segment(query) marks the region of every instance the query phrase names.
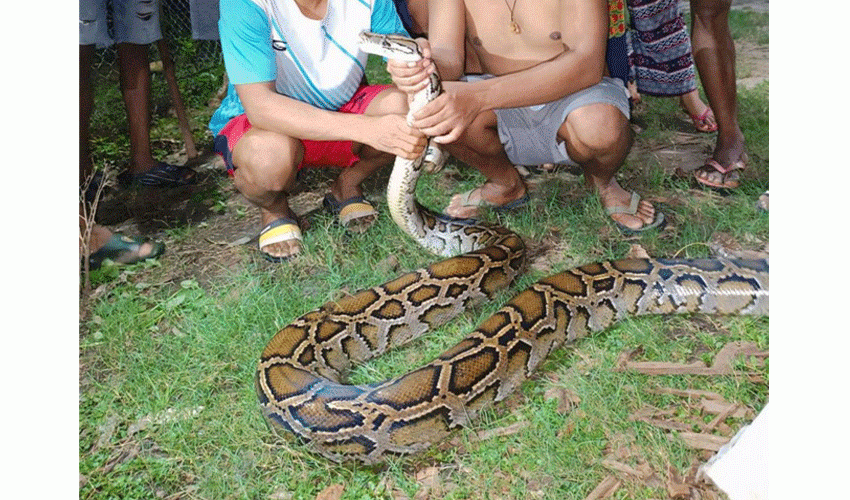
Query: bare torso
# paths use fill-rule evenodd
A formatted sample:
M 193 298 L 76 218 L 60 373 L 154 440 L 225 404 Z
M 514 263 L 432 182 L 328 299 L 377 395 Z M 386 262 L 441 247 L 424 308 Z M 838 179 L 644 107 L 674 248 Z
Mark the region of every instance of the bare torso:
M 473 50 L 482 72 L 497 75 L 517 72 L 554 58 L 566 50 L 562 22 L 561 8 L 568 8 L 576 0 L 465 0 L 466 18 L 466 37 L 467 47 Z M 511 10 L 513 10 L 513 20 L 520 33 L 514 33 L 511 17 Z

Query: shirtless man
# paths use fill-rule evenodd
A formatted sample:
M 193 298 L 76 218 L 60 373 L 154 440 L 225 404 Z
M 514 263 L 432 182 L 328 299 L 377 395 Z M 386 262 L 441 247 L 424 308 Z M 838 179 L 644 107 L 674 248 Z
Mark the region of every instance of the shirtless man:
M 526 187 L 514 164 L 576 163 L 583 168 L 588 186 L 598 194 L 603 206 L 621 230 L 630 233 L 661 226 L 665 218 L 650 203 L 623 189 L 613 176 L 629 152 L 632 138 L 628 120 L 628 97 L 622 82 L 606 77 L 605 56 L 608 25 L 607 0 L 429 0 L 428 5 L 428 40 L 419 39 L 425 58 L 418 63 L 388 62 L 388 69 L 399 89 L 413 94 L 426 84 L 427 74 L 439 68 L 445 92 L 414 116 L 413 126 L 440 143 L 461 160 L 479 169 L 487 179 L 483 186 L 453 197 L 445 212 L 456 217 L 476 217 L 480 205 L 504 209 L 520 205 L 527 200 Z M 463 76 L 465 65 L 464 44 L 471 47 L 485 76 Z
M 388 164 L 397 156 L 414 159 L 425 149 L 425 136 L 406 124 L 407 99 L 404 93 L 389 86 L 363 86 L 367 55 L 358 49 L 359 34 L 363 29 L 386 34 L 406 33 L 392 1 L 326 0 L 231 0 L 221 2 L 219 28 L 225 63 L 231 84 L 227 96 L 209 122 L 217 150 L 224 158 L 238 190 L 261 211 L 260 253 L 267 259 L 279 263 L 301 252 L 301 229 L 286 199 L 299 169 L 308 166 L 331 166 L 344 167 L 325 199 L 326 206 L 338 214 L 340 223 L 359 233 L 373 223 L 377 212 L 362 195 L 360 184 L 380 166 Z

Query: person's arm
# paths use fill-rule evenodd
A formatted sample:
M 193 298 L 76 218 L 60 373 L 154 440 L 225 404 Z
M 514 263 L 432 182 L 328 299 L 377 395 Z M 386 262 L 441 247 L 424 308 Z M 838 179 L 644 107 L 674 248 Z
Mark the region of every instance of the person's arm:
M 453 0 L 429 0 L 428 9 L 430 31 L 429 32 L 430 54 L 444 82 L 457 81 L 464 75 L 465 59 L 465 40 L 466 32 L 465 5 L 463 1 Z
M 414 115 L 413 125 L 440 143 L 451 143 L 459 137 L 477 115 L 486 110 L 534 105 L 553 101 L 598 83 L 604 74 L 608 19 L 607 0 L 574 0 L 562 2 L 560 25 L 565 51 L 554 58 L 521 71 L 471 83 L 445 81 L 443 94 Z M 447 54 L 455 50 L 457 40 L 450 34 L 442 34 L 431 39 L 431 51 L 442 75 L 444 68 L 438 54 Z M 457 69 L 450 60 L 445 70 L 456 74 Z M 438 1 L 452 3 L 450 0 Z
M 373 116 L 347 113 L 325 110 L 277 93 L 273 81 L 234 85 L 248 117 L 252 125 L 265 130 L 274 131 L 286 136 L 302 139 L 332 141 L 352 141 L 372 146 L 373 148 L 410 159 L 416 158 L 424 147 L 424 140 L 420 134 L 409 127 L 404 116 L 400 115 Z
M 463 3 L 456 0 L 428 0 L 428 11 L 429 39 L 417 38 L 423 58 L 420 62 L 412 63 L 388 59 L 387 70 L 391 76 L 394 84 L 401 90 L 411 95 L 426 87 L 429 81 L 429 75 L 439 68 L 442 81 L 459 80 L 463 75 L 465 60 L 464 52 L 465 28 L 465 12 Z M 438 47 L 436 54 L 432 51 L 432 45 Z

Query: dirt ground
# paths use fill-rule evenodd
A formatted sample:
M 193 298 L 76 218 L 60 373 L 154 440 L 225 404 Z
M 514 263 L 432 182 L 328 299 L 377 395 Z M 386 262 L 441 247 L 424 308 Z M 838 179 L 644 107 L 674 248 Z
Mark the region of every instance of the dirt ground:
M 160 260 L 176 282 L 188 278 L 210 280 L 225 268 L 240 266 L 253 255 L 240 247 L 255 244 L 260 225 L 258 211 L 239 194 L 225 174 L 222 160 L 211 152 L 211 142 L 197 145 L 201 155 L 188 161 L 184 149 L 165 159 L 173 163 L 193 166 L 200 175 L 197 185 L 167 190 L 149 189 L 121 190 L 108 187 L 98 209 L 98 221 L 114 230 L 133 235 L 142 235 L 166 241 L 167 252 Z M 713 146 L 713 135 L 696 133 L 685 114 L 681 113 L 669 120 L 674 139 L 658 145 L 641 139 L 639 110 L 632 122 L 638 133 L 627 163 L 634 165 L 650 163 L 660 165 L 670 176 L 678 168 L 688 172 L 700 165 Z M 305 170 L 303 180 L 291 200 L 292 208 L 307 219 L 322 208 L 321 202 L 336 172 L 332 170 Z M 750 88 L 768 78 L 768 47 L 745 42 L 737 45 L 739 88 Z M 363 188 L 368 198 L 379 199 L 383 196 L 389 169 L 385 169 L 384 173 L 369 180 Z M 767 11 L 768 0 L 736 0 L 732 7 Z M 181 238 L 175 228 L 192 226 L 192 238 Z M 532 196 L 537 185 L 546 179 L 534 175 L 528 181 Z M 538 269 L 545 269 L 546 263 L 531 263 Z M 567 171 L 556 175 L 577 177 Z M 681 2 L 682 10 L 687 10 L 688 2 Z

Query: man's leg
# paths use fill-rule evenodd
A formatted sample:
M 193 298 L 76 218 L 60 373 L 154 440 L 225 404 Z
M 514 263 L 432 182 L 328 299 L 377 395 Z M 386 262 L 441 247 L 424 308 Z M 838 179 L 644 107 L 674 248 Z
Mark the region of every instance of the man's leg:
M 130 162 L 129 171 L 133 174 L 145 173 L 157 164 L 151 154 L 150 139 L 149 133 L 150 129 L 149 103 L 151 79 L 149 67 L 148 52 L 150 46 L 127 43 L 120 43 L 116 46 L 118 50 L 120 73 L 120 86 L 128 118 L 130 146 Z
M 234 178 L 235 186 L 250 202 L 259 207 L 263 227 L 283 217 L 297 220 L 287 201 L 288 195 L 287 190 L 291 188 L 296 179 L 297 167 L 301 162 L 304 152 L 303 146 L 299 140 L 255 128 L 251 128 L 241 137 L 233 148 Z M 301 252 L 301 242 L 295 238 L 264 246 L 261 250 L 274 258 L 284 258 L 293 256 Z
M 699 74 L 718 125 L 718 137 L 712 158 L 721 165 L 727 167 L 739 162 L 742 168 L 745 155 L 745 139 L 738 122 L 736 77 L 735 72 L 735 47 L 729 30 L 728 21 L 731 0 L 691 0 L 692 30 L 692 49 Z M 696 176 L 715 185 L 729 184 L 731 188 L 737 186 L 738 171 L 725 175 L 707 166 L 698 169 Z
M 352 143 L 352 153 L 359 158 L 355 163 L 343 169 L 330 189 L 331 194 L 338 204 L 351 200 L 346 207 L 338 206 L 340 221 L 352 232 L 363 233 L 374 224 L 377 219 L 377 213 L 368 201 L 358 199 L 363 196 L 361 184 L 370 176 L 380 168 L 393 162 L 396 156 L 377 150 L 365 144 Z M 391 114 L 406 115 L 408 108 L 407 95 L 393 87 L 388 87 L 373 97 L 362 111 L 364 115 L 379 116 Z
M 491 110 L 478 116 L 462 136 L 454 143 L 444 146 L 451 154 L 465 163 L 478 169 L 486 179 L 485 183 L 471 192 L 468 197 L 460 194 L 454 196 L 445 211 L 448 215 L 459 218 L 474 218 L 479 215 L 478 206 L 500 207 L 520 199 L 526 194 L 526 186 L 520 174 L 507 156 L 498 135 L 496 115 Z
M 361 183 L 379 168 L 394 161 L 395 156 L 375 149 L 366 145 L 353 143 L 353 154 L 361 158 L 349 167 L 342 170 L 336 181 L 331 187 L 331 192 L 337 200 L 342 201 L 355 196 L 362 196 Z M 408 107 L 406 95 L 392 87 L 384 90 L 374 96 L 363 112 L 364 115 L 375 116 L 381 116 L 391 114 L 406 115 Z
M 79 128 L 79 182 L 81 187 L 92 172 L 93 168 L 90 151 L 90 136 L 89 129 L 94 103 L 92 77 L 91 79 L 92 66 L 95 50 L 95 44 L 79 45 L 79 97 L 80 105 Z
M 623 163 L 629 151 L 632 141 L 632 133 L 627 118 L 613 105 L 600 103 L 583 106 L 572 111 L 558 131 L 559 138 L 565 141 L 568 154 L 571 159 L 583 167 L 587 185 L 597 193 L 603 206 L 607 209 L 629 207 L 632 195 L 618 184 L 614 175 Z M 654 221 L 656 216 L 654 207 L 647 201 L 641 200 L 634 215 L 623 213 L 613 213 L 610 218 L 630 229 L 638 230 Z

